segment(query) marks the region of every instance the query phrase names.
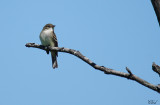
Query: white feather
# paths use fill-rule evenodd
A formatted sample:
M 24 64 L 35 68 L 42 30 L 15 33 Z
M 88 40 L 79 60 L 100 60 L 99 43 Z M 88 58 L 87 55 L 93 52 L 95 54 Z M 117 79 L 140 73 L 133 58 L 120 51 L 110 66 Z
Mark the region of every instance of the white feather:
M 52 38 L 53 28 L 48 28 L 50 29 L 46 29 L 41 32 L 40 37 L 40 38 L 42 45 L 49 46 L 47 45 L 51 46 L 54 46 L 54 43 Z

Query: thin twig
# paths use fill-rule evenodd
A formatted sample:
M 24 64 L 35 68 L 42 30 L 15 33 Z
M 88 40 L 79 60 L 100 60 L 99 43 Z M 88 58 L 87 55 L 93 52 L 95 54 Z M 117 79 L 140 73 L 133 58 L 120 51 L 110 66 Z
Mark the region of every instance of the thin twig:
M 127 66 L 126 69 L 130 75 L 129 74 L 128 79 L 130 79 L 133 75 L 131 71 Z
M 159 74 L 160 77 L 160 66 L 156 65 L 154 61 L 152 65 L 152 70 L 157 73 Z

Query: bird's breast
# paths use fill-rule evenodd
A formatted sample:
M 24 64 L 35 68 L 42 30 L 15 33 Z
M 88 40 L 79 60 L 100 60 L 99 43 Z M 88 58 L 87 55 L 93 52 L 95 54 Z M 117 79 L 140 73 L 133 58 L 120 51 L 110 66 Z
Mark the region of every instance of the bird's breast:
M 52 39 L 52 31 L 48 30 L 44 31 L 42 31 L 40 35 L 40 38 L 42 45 L 49 46 L 47 45 L 51 46 L 53 42 Z

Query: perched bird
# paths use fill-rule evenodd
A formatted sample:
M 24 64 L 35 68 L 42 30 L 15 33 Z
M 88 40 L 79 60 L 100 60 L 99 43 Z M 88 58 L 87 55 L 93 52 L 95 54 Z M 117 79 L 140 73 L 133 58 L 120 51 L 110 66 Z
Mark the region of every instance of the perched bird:
M 41 44 L 45 46 L 58 47 L 58 42 L 56 36 L 54 32 L 54 29 L 55 25 L 50 24 L 46 24 L 43 28 L 41 32 L 39 38 L 40 36 Z M 58 68 L 57 58 L 58 56 L 58 52 L 54 51 L 51 51 L 52 65 L 53 69 Z M 47 52 L 48 55 L 49 53 L 49 51 L 45 51 Z

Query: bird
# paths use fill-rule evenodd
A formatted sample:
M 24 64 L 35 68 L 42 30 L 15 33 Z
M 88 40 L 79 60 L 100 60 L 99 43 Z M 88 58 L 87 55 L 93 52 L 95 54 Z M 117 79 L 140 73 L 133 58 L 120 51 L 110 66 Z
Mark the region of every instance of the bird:
M 46 24 L 43 28 L 39 36 L 40 40 L 42 45 L 47 46 L 54 47 L 58 47 L 58 43 L 56 35 L 54 31 L 54 29 L 55 25 L 48 23 L 50 24 Z M 53 69 L 58 68 L 57 58 L 58 56 L 58 52 L 56 51 L 51 51 L 52 65 Z M 46 53 L 49 54 L 49 52 L 50 51 L 46 50 Z

